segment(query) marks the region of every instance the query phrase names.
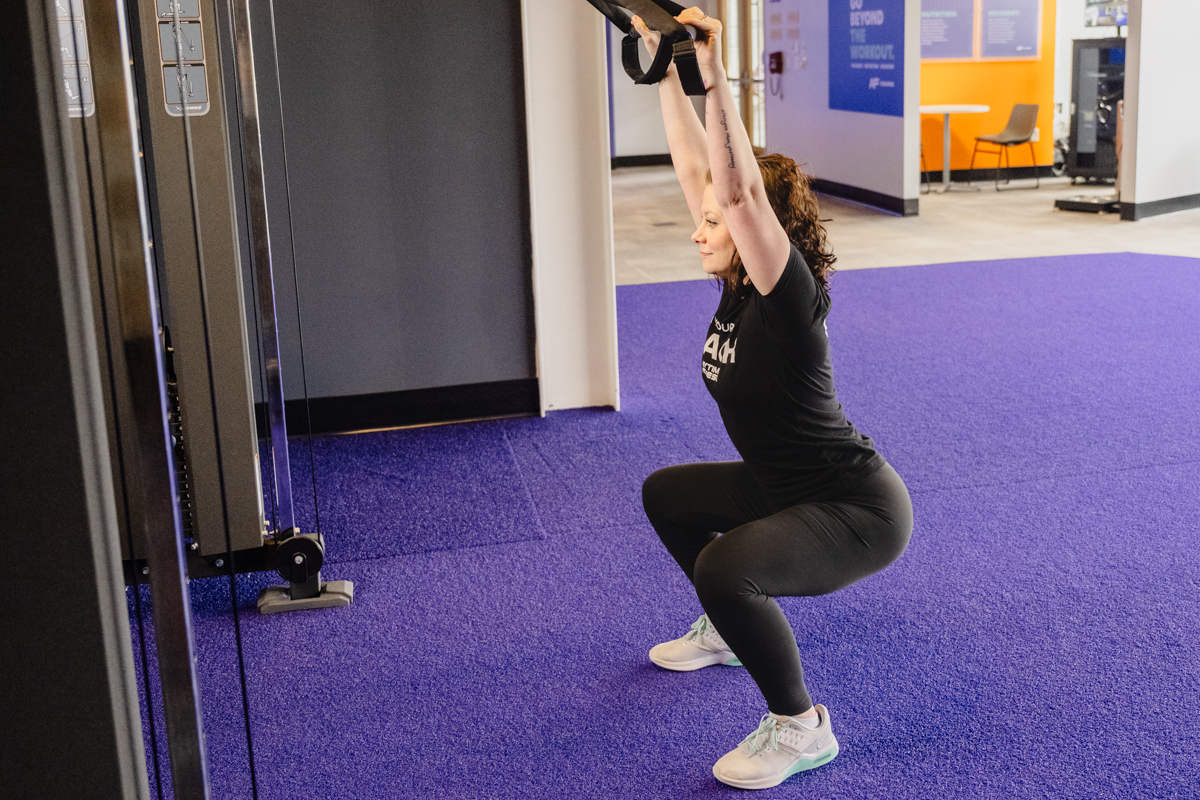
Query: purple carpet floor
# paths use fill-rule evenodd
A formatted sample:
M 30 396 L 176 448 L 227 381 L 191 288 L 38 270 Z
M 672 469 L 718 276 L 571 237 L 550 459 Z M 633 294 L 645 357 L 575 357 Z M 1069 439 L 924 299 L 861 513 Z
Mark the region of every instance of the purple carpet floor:
M 848 415 L 902 474 L 913 495 L 916 522 L 911 547 L 893 568 L 831 596 L 782 600 L 795 629 L 813 697 L 828 706 L 843 750 L 836 760 L 755 797 L 907 800 L 911 798 L 1200 798 L 1200 259 L 1114 254 L 885 269 L 836 274 L 829 327 L 839 391 Z M 324 577 L 355 581 L 357 599 L 348 608 L 260 618 L 252 600 L 271 575 L 243 575 L 238 582 L 259 795 L 272 800 L 422 798 L 688 798 L 744 796 L 714 781 L 710 765 L 755 727 L 764 703 L 743 669 L 720 667 L 680 675 L 656 669 L 645 657 L 651 645 L 684 632 L 700 611 L 694 595 L 644 519 L 638 498 L 643 477 L 665 464 L 736 457 L 699 375 L 699 351 L 718 293 L 706 282 L 619 288 L 622 411 L 560 411 L 548 417 L 316 439 L 314 452 L 321 519 L 331 558 Z M 227 579 L 192 581 L 211 776 L 217 799 L 251 796 Z M 298 487 L 309 481 L 307 452 L 293 459 Z M 314 524 L 311 499 L 298 510 L 307 529 Z

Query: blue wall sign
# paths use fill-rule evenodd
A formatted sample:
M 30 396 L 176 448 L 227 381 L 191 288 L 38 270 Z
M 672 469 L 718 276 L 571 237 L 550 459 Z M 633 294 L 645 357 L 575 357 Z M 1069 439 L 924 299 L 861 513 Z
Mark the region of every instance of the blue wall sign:
M 921 59 L 972 59 L 974 55 L 974 44 L 975 0 L 921 0 Z
M 829 0 L 829 107 L 833 109 L 903 117 L 905 0 Z
M 983 0 L 981 24 L 981 57 L 987 59 L 1037 58 L 1040 54 L 1040 32 L 1041 0 Z

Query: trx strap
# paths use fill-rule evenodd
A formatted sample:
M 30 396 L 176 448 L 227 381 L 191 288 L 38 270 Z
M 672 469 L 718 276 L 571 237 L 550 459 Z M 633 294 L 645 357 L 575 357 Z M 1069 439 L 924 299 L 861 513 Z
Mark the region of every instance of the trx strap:
M 705 95 L 705 88 L 697 64 L 693 40 L 686 28 L 674 18 L 685 10 L 670 0 L 587 0 L 626 35 L 622 43 L 622 66 L 636 84 L 653 84 L 663 80 L 673 59 L 677 66 L 681 83 L 686 95 Z M 648 28 L 661 34 L 660 44 L 649 71 L 642 71 L 637 44 L 641 37 L 630 21 L 634 14 L 638 15 Z

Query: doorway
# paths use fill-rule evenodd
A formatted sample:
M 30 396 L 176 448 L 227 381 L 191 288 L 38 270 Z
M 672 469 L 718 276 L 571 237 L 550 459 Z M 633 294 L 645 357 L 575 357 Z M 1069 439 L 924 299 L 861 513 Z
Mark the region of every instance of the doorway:
M 735 100 L 738 102 L 743 122 L 757 152 L 761 152 L 766 146 L 764 51 L 764 37 L 763 0 L 716 0 L 716 15 L 724 24 L 722 48 L 725 58 L 727 72 Z

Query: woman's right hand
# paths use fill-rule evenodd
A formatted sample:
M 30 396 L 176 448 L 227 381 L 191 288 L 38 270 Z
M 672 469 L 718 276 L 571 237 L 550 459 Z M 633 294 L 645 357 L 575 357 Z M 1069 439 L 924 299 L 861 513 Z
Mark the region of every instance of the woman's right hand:
M 692 27 L 696 34 L 694 38 L 697 61 L 703 72 L 713 68 L 722 69 L 720 46 L 722 26 L 718 20 L 708 16 L 697 6 L 685 10 L 675 18 L 681 24 Z M 646 27 L 641 18 L 635 14 L 630 21 L 641 37 L 651 58 L 655 58 L 661 39 L 661 34 Z M 669 69 L 676 69 L 673 62 Z
M 689 26 L 695 31 L 694 42 L 697 63 L 707 80 L 709 71 L 723 72 L 724 68 L 722 61 L 721 45 L 722 23 L 715 18 L 707 16 L 699 7 L 693 7 L 684 10 L 676 19 L 682 24 Z

